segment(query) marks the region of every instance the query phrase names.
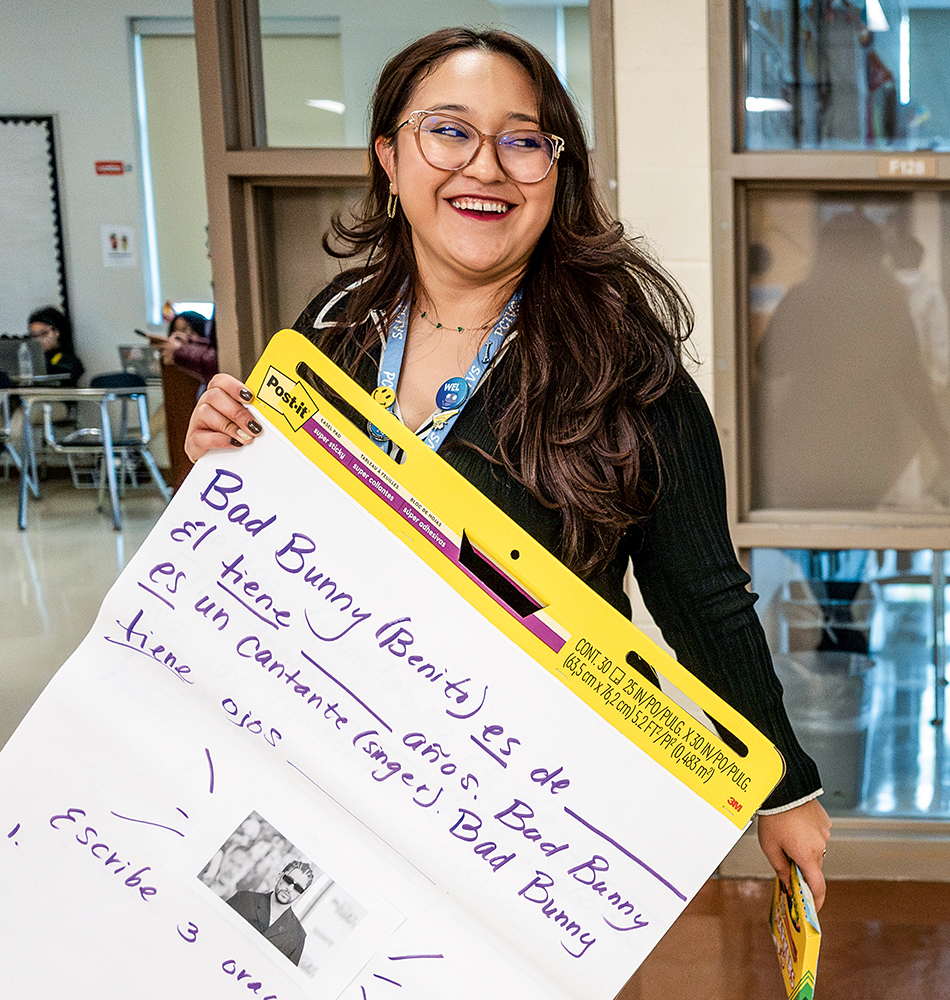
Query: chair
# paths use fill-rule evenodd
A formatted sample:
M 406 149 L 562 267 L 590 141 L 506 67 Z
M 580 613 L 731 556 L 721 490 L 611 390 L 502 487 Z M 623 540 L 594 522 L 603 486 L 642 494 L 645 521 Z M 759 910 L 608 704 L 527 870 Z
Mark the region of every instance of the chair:
M 20 457 L 12 443 L 11 414 L 10 398 L 9 394 L 5 393 L 0 400 L 0 450 L 0 454 L 7 454 L 18 470 L 22 467 Z M 11 381 L 8 373 L 0 368 L 0 390 L 7 390 L 11 388 Z
M 111 397 L 104 395 L 100 407 L 114 406 L 118 411 L 118 424 L 113 426 L 111 445 L 116 483 L 120 495 L 124 494 L 126 485 L 139 486 L 150 478 L 158 488 L 166 502 L 170 501 L 171 493 L 150 450 L 150 436 L 145 379 L 135 373 L 115 372 L 94 377 L 90 381 L 90 389 L 141 389 L 141 392 Z M 51 452 L 66 456 L 75 488 L 97 488 L 100 492 L 100 509 L 103 492 L 109 479 L 102 427 L 107 423 L 112 424 L 112 418 L 101 413 L 99 426 L 81 426 L 64 435 L 59 432 L 52 418 L 52 402 L 43 402 L 43 435 L 46 448 Z M 134 402 L 137 420 L 129 417 Z

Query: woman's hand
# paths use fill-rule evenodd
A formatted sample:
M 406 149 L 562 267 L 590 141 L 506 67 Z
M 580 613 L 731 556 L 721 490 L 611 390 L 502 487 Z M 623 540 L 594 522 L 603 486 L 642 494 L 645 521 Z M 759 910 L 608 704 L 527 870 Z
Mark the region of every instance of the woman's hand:
M 185 335 L 177 331 L 168 336 L 150 335 L 149 340 L 151 345 L 159 350 L 161 354 L 163 364 L 167 366 L 173 364 L 173 359 L 174 351 L 180 346 L 187 342 Z
M 195 462 L 208 451 L 215 448 L 233 449 L 241 447 L 261 433 L 262 428 L 244 404 L 253 398 L 252 393 L 239 381 L 230 375 L 219 373 L 212 377 L 205 392 L 201 395 L 191 417 L 185 441 L 185 452 L 190 461 Z
M 781 813 L 757 816 L 759 845 L 787 889 L 790 884 L 790 861 L 797 863 L 814 896 L 816 906 L 819 910 L 824 902 L 826 887 L 822 870 L 825 847 L 831 833 L 831 820 L 816 798 L 801 805 Z

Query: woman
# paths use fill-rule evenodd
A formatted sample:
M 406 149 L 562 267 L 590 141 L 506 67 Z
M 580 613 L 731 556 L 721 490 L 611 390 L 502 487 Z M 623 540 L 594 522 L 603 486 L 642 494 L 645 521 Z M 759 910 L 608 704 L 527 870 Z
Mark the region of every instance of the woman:
M 162 358 L 162 379 L 165 415 L 165 423 L 173 489 L 178 489 L 192 467 L 185 451 L 185 442 L 190 418 L 197 399 L 218 370 L 213 318 L 208 320 L 198 312 L 185 310 L 175 315 L 169 324 L 167 337 L 150 336 L 150 343 L 160 350 Z
M 74 351 L 71 324 L 67 317 L 58 309 L 51 305 L 37 310 L 30 314 L 28 322 L 30 336 L 39 342 L 44 352 L 47 374 L 60 376 L 62 386 L 75 387 L 85 370 L 83 364 Z
M 817 771 L 791 732 L 745 575 L 736 562 L 726 526 L 722 465 L 711 417 L 679 357 L 692 317 L 673 282 L 610 220 L 594 193 L 581 121 L 551 67 L 537 49 L 506 33 L 445 29 L 410 45 L 386 66 L 377 85 L 372 122 L 371 189 L 352 228 L 336 220 L 337 257 L 369 257 L 367 264 L 345 273 L 310 304 L 296 325 L 370 390 L 387 384 L 397 389 L 393 412 L 473 483 L 629 618 L 630 608 L 621 583 L 630 558 L 647 606 L 683 664 L 765 732 L 783 750 L 789 770 L 760 815 L 759 840 L 772 865 L 787 881 L 790 858 L 798 862 L 821 905 L 825 888 L 820 866 L 830 824 L 815 796 L 820 793 Z M 234 378 L 221 373 L 213 378 L 192 417 L 186 449 L 193 462 L 209 449 L 242 447 L 262 431 L 244 406 L 252 394 Z M 466 400 L 459 383 L 478 382 Z
M 173 365 L 187 372 L 198 380 L 202 388 L 217 371 L 217 356 L 213 322 L 195 311 L 183 311 L 175 316 L 169 325 L 167 337 L 151 337 L 151 343 L 161 351 L 163 364 L 167 366 Z

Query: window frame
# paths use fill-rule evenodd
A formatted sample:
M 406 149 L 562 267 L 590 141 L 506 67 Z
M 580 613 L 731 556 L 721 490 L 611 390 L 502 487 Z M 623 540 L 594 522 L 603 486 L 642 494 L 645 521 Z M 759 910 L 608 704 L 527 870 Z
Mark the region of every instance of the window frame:
M 751 502 L 750 360 L 749 355 L 748 279 L 744 264 L 748 242 L 747 194 L 753 190 L 838 190 L 846 192 L 950 192 L 950 153 L 818 150 L 757 151 L 741 149 L 745 133 L 743 0 L 708 0 L 710 90 L 711 192 L 713 227 L 712 271 L 713 287 L 722 291 L 713 302 L 714 408 L 726 468 L 729 517 L 734 540 L 741 553 L 755 547 L 772 548 L 945 549 L 950 538 L 950 515 L 829 510 L 785 511 L 752 509 Z M 934 176 L 909 181 L 882 176 L 884 162 L 894 159 L 935 162 Z
M 950 519 L 934 523 L 933 515 L 881 515 L 843 511 L 753 511 L 750 507 L 750 410 L 748 282 L 744 264 L 749 240 L 745 193 L 754 188 L 847 189 L 858 191 L 950 191 L 950 153 L 925 153 L 936 160 L 935 176 L 912 182 L 882 179 L 879 172 L 883 157 L 915 158 L 918 154 L 823 150 L 743 151 L 739 140 L 745 133 L 743 97 L 743 0 L 707 0 L 712 234 L 713 334 L 714 414 L 721 441 L 727 481 L 727 508 L 733 540 L 747 568 L 752 548 L 801 549 L 950 549 Z M 950 837 L 950 822 L 933 819 L 893 819 L 851 816 L 835 818 L 835 851 L 827 860 L 824 873 L 831 878 L 865 879 L 884 871 L 891 878 L 944 882 L 950 880 L 942 852 L 934 849 L 934 840 Z M 745 835 L 718 869 L 723 876 L 772 878 L 773 874 L 753 835 Z
M 271 293 L 264 277 L 274 271 L 274 249 L 267 245 L 259 208 L 269 188 L 285 186 L 333 187 L 365 185 L 368 165 L 365 148 L 273 148 L 264 146 L 263 83 L 258 0 L 193 0 L 213 276 L 215 288 L 219 362 L 223 371 L 248 373 L 274 331 Z M 610 209 L 616 211 L 617 168 L 613 57 L 612 0 L 589 0 L 593 101 L 596 148 L 592 151 L 595 173 Z

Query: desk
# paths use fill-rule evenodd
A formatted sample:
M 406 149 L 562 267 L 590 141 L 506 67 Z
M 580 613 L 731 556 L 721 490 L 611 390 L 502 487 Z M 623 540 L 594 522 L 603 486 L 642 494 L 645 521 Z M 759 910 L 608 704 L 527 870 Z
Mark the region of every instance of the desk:
M 18 523 L 21 530 L 27 527 L 28 494 L 32 488 L 35 496 L 39 496 L 39 484 L 36 475 L 36 456 L 31 415 L 33 406 L 38 403 L 68 403 L 86 401 L 98 405 L 105 468 L 110 499 L 113 523 L 116 530 L 120 530 L 122 525 L 113 446 L 112 425 L 108 407 L 111 402 L 122 398 L 132 399 L 146 396 L 146 388 L 136 386 L 119 388 L 82 388 L 16 387 L 0 390 L 0 397 L 18 397 L 23 414 Z M 171 497 L 166 487 L 164 493 L 166 501 Z
M 10 374 L 9 376 L 11 381 L 14 386 L 25 388 L 58 386 L 68 376 L 56 374 L 40 374 L 27 376 L 19 374 Z

